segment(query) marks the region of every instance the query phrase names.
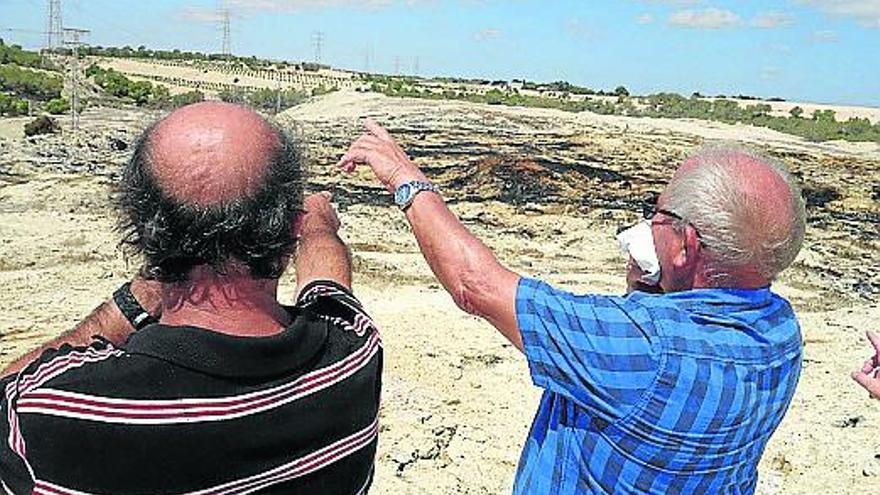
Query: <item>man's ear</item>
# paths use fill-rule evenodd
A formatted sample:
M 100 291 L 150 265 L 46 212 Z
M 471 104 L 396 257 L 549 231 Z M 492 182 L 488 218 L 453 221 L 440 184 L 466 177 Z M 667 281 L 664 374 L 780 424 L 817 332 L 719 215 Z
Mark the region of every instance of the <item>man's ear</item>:
M 701 254 L 702 246 L 699 236 L 696 230 L 692 225 L 689 224 L 684 226 L 682 233 L 679 237 L 680 243 L 679 250 L 673 260 L 676 267 L 687 270 L 695 265 Z

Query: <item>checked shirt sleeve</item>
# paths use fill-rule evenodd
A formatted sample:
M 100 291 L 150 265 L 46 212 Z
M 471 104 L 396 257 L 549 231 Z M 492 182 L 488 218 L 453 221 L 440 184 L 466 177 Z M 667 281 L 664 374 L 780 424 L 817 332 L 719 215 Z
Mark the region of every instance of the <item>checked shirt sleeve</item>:
M 657 339 L 652 322 L 645 308 L 627 298 L 595 295 L 576 295 L 557 289 L 537 280 L 522 278 L 517 290 L 516 313 L 533 381 L 539 387 L 566 397 L 611 422 L 624 415 L 637 403 L 654 380 L 658 369 Z

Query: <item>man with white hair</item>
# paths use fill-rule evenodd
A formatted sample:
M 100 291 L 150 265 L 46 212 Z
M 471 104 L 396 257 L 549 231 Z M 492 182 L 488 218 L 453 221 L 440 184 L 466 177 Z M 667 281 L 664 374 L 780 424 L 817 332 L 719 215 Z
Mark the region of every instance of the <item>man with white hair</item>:
M 350 172 L 360 163 L 368 164 L 404 211 L 427 262 L 461 309 L 487 319 L 527 357 L 534 383 L 545 390 L 517 469 L 515 494 L 619 493 L 624 494 L 749 494 L 755 492 L 758 462 L 767 442 L 789 406 L 800 373 L 802 346 L 799 326 L 789 303 L 768 288 L 775 277 L 794 260 L 804 237 L 804 205 L 798 187 L 783 165 L 748 151 L 718 148 L 696 154 L 681 165 L 641 227 L 629 232 L 629 243 L 648 255 L 631 263 L 630 287 L 652 287 L 659 295 L 633 289 L 627 296 L 576 295 L 516 274 L 499 263 L 491 251 L 467 230 L 449 210 L 437 190 L 382 127 L 368 121 L 366 133 L 353 143 L 339 165 Z M 645 273 L 637 267 L 646 266 L 655 273 Z

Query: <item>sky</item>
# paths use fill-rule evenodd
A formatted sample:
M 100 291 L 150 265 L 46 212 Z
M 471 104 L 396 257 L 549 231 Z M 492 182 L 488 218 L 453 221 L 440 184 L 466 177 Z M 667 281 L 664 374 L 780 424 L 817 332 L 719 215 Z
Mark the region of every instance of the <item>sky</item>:
M 542 81 L 564 80 L 596 89 L 612 89 L 622 84 L 637 95 L 665 91 L 685 94 L 743 94 L 792 100 L 880 107 L 880 0 L 325 0 L 225 0 L 231 15 L 231 46 L 233 54 L 295 61 L 316 59 L 315 33 L 323 33 L 320 61 L 341 68 L 389 73 Z M 63 25 L 92 30 L 85 40 L 93 44 L 220 52 L 222 44 L 219 10 L 225 3 L 218 0 L 144 0 L 62 0 Z M 45 42 L 47 0 L 0 0 L 0 37 L 33 48 Z

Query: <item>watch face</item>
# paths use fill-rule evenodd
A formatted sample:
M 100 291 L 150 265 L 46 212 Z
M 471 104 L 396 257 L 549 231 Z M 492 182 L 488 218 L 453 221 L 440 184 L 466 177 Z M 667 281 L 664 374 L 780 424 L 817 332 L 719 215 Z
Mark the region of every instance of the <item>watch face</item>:
M 405 204 L 409 199 L 412 193 L 412 187 L 410 183 L 406 183 L 399 186 L 395 192 L 395 203 L 399 205 Z

